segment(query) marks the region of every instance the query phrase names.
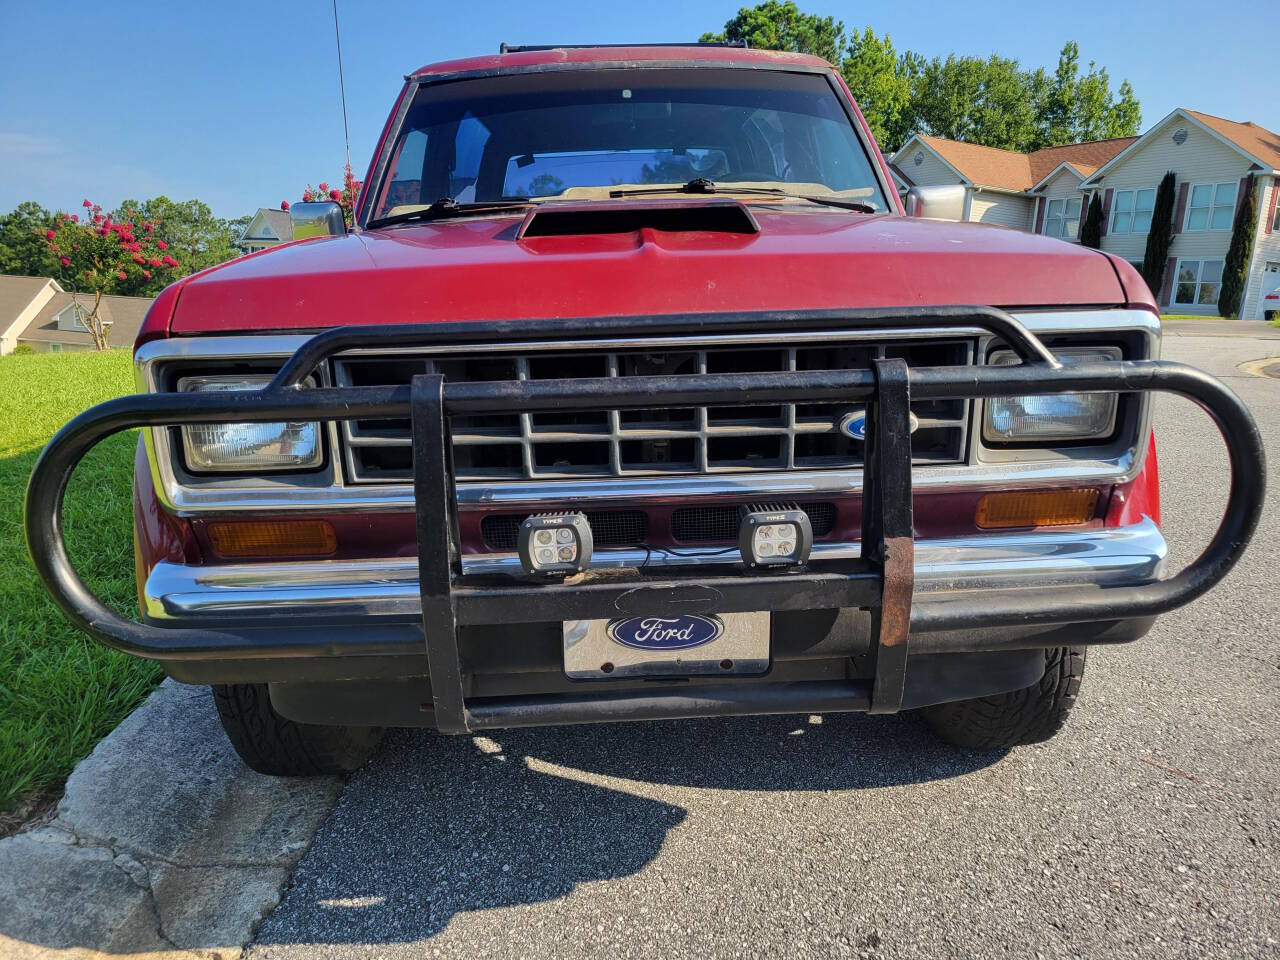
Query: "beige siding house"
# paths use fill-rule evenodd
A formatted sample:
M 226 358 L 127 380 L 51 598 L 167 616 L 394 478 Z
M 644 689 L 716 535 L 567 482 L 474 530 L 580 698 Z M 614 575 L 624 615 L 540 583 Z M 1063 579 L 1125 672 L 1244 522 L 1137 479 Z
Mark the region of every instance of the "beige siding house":
M 1025 154 L 915 134 L 891 159 L 891 168 L 900 185 L 963 185 L 966 189 L 965 220 L 1015 227 L 1076 243 L 1091 198 L 1096 192 L 1104 208 L 1102 248 L 1141 267 L 1151 222 L 1157 185 L 1168 170 L 1174 172 L 1177 184 L 1173 242 L 1157 299 L 1166 312 L 1215 314 L 1224 263 L 1235 213 L 1248 183 L 1254 185 L 1258 215 L 1253 225 L 1254 241 L 1240 314 L 1243 319 L 1263 319 L 1268 312 L 1280 310 L 1280 300 L 1266 299 L 1280 284 L 1280 136 L 1255 124 L 1232 121 L 1185 109 L 1176 109 L 1140 137 L 1080 143 Z
M 12 353 L 19 341 L 19 337 L 54 296 L 62 292 L 62 288 L 51 278 L 4 275 L 0 277 L 0 356 Z
M 1277 211 L 1277 180 L 1280 176 L 1280 136 L 1252 123 L 1236 122 L 1185 109 L 1176 109 L 1146 132 L 1139 140 L 1086 179 L 1082 186 L 1087 194 L 1098 193 L 1102 198 L 1104 225 L 1102 248 L 1142 265 L 1157 185 L 1169 170 L 1176 178 L 1173 240 L 1157 300 L 1170 312 L 1216 314 L 1223 267 L 1236 210 L 1251 183 L 1258 213 L 1253 224 L 1254 242 L 1240 314 L 1243 319 L 1261 319 L 1266 308 L 1265 295 L 1280 285 L 1280 216 Z
M 1083 201 L 1080 185 L 1083 179 L 1135 141 L 1135 137 L 1070 145 L 1027 153 L 1016 152 L 918 134 L 911 137 L 892 159 L 891 168 L 899 181 L 909 180 L 912 185 L 962 185 L 966 188 L 965 220 L 1048 233 L 1069 240 L 1077 239 Z
M 11 353 L 21 344 L 40 352 L 56 352 L 94 349 L 93 338 L 83 320 L 93 301 L 92 295 L 68 293 L 53 279 L 0 275 L 0 355 Z M 112 348 L 131 348 L 153 299 L 108 295 L 103 297 L 99 313 L 106 329 L 108 346 Z

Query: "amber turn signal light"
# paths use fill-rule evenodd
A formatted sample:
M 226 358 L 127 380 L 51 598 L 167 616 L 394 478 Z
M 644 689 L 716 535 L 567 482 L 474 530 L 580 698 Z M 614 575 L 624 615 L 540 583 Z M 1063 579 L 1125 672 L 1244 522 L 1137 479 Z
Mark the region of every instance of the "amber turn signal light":
M 1094 518 L 1099 494 L 1097 489 L 1065 489 L 1061 490 L 1030 492 L 1004 492 L 987 494 L 979 501 L 975 518 L 976 525 L 983 529 L 999 529 L 1020 527 L 1059 526 L 1085 523 Z
M 322 520 L 299 520 L 295 521 L 260 521 L 210 522 L 206 528 L 213 551 L 221 558 L 271 558 L 328 556 L 336 552 L 336 536 L 330 523 Z

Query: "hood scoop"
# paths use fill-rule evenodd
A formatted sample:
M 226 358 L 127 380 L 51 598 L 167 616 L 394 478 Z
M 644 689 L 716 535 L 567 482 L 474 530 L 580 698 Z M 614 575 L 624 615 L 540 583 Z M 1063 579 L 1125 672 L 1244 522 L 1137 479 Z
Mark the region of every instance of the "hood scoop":
M 673 198 L 661 199 L 574 202 L 549 201 L 532 207 L 518 230 L 517 240 L 536 237 L 598 235 L 633 233 L 645 229 L 667 232 L 711 232 L 750 235 L 759 234 L 759 226 L 751 213 L 741 201 L 730 198 L 709 198 L 694 200 Z

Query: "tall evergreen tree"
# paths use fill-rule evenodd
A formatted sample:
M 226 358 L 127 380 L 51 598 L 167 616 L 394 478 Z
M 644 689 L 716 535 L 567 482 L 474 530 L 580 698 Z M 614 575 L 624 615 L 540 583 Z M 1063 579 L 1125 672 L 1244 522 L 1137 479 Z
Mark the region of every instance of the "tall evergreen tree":
M 1080 244 L 1096 249 L 1100 248 L 1102 232 L 1102 205 L 1099 193 L 1095 191 L 1092 196 L 1085 219 L 1080 232 Z
M 1254 227 L 1256 219 L 1255 177 L 1250 173 L 1245 180 L 1244 193 L 1238 202 L 1228 251 L 1226 256 L 1218 304 L 1219 315 L 1226 317 L 1238 317 L 1246 286 L 1248 264 L 1252 250 Z
M 1162 179 L 1157 190 L 1144 256 L 1142 274 L 1153 296 L 1158 298 L 1163 284 L 1167 258 L 1172 242 L 1172 226 L 1176 180 L 1174 173 L 1169 170 Z

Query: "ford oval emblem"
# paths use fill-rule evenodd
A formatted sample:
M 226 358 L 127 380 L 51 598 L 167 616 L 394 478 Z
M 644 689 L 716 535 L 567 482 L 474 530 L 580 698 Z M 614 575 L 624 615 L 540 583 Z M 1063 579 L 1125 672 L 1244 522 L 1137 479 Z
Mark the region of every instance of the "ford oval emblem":
M 865 409 L 855 409 L 844 414 L 838 422 L 837 427 L 838 431 L 855 440 L 865 441 L 867 421 Z M 920 425 L 915 413 L 909 413 L 909 429 L 911 433 L 915 433 Z
M 613 620 L 607 626 L 607 635 L 617 643 L 636 649 L 669 651 L 687 649 L 708 644 L 722 635 L 724 628 L 722 621 L 715 616 L 684 615 L 675 617 L 635 617 Z

